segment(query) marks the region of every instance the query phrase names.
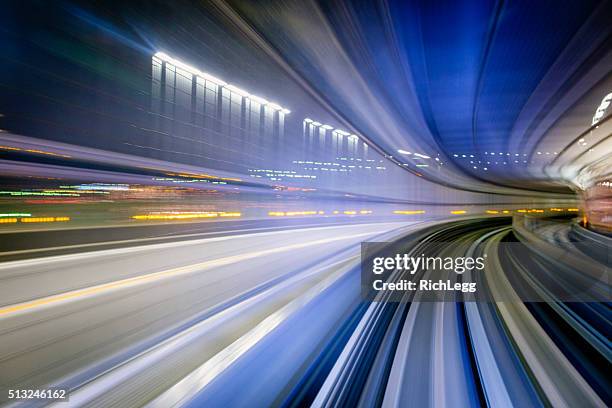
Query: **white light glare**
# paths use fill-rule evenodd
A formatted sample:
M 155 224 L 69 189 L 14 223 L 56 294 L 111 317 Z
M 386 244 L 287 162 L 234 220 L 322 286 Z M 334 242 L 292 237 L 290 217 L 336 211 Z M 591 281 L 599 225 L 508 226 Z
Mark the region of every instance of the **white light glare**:
M 597 109 L 593 117 L 592 121 L 592 125 L 594 125 L 604 116 L 606 111 L 610 105 L 612 101 L 612 93 L 608 93 L 610 94 L 605 95 Z
M 269 103 L 266 99 L 253 95 L 249 95 L 249 99 L 262 105 L 266 105 Z
M 241 89 L 233 85 L 226 85 L 225 88 L 226 88 L 235 93 L 236 93 L 241 96 L 245 97 L 249 97 L 250 95 L 248 92 Z
M 275 110 L 282 110 L 283 108 L 279 105 L 275 103 L 271 102 L 270 102 L 266 105 L 269 107 Z
M 400 149 L 398 149 L 397 152 L 401 154 L 409 155 L 412 154 L 411 152 Z
M 263 98 L 253 95 L 246 91 L 233 85 L 227 83 L 207 73 L 201 71 L 196 68 L 186 64 L 178 60 L 173 58 L 162 52 L 156 52 L 154 56 L 162 60 L 170 63 L 194 75 L 202 77 L 244 97 L 283 113 L 288 115 L 291 111 L 275 103 L 270 102 Z

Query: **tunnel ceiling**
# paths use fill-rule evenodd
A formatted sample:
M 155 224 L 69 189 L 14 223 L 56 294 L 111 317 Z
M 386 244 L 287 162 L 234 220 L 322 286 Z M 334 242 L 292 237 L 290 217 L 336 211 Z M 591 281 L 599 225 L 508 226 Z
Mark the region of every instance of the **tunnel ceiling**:
M 467 1 L 417 2 L 392 1 L 381 5 L 364 2 L 349 5 L 343 2 L 278 2 L 275 7 L 257 8 L 242 2 L 231 2 L 231 9 L 219 6 L 227 17 L 250 26 L 245 31 L 272 46 L 274 51 L 317 92 L 323 95 L 336 112 L 367 138 L 401 163 L 424 158 L 413 156 L 415 152 L 437 159 L 437 163 L 421 170 L 429 178 L 452 184 L 497 191 L 513 188 L 553 191 L 563 191 L 561 186 L 575 184 L 576 172 L 560 172 L 553 162 L 561 160 L 558 155 L 579 135 L 591 128 L 593 116 L 602 99 L 609 93 L 612 62 L 612 6 L 610 2 L 583 1 L 558 3 L 554 1 L 471 2 Z M 600 148 L 591 158 L 596 162 L 609 153 Z M 559 126 L 569 113 L 572 119 L 561 132 Z

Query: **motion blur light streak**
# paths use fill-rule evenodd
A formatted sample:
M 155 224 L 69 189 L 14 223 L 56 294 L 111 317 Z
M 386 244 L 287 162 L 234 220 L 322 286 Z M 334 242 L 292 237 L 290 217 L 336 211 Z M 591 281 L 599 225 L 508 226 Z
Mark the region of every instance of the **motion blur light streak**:
M 610 285 L 612 242 L 612 1 L 371 1 L 270 0 L 262 3 L 230 0 L 119 2 L 11 0 L 2 4 L 0 51 L 0 407 L 154 407 L 612 407 L 612 292 Z

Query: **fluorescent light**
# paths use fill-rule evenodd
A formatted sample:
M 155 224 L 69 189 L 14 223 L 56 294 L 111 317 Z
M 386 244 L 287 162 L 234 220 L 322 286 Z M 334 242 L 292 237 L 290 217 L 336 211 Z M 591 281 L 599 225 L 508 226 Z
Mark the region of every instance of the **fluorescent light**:
M 215 83 L 219 85 L 223 86 L 227 85 L 227 83 L 220 79 L 215 77 L 214 76 L 204 72 L 199 72 L 198 76 L 199 76 L 207 80 Z
M 172 64 L 197 76 L 199 76 L 216 83 L 225 87 L 226 83 L 225 82 L 207 73 L 201 71 L 196 68 L 184 63 L 183 62 L 171 57 L 166 54 L 162 52 L 156 52 L 155 57 Z
M 275 103 L 269 102 L 268 103 L 269 104 L 265 105 L 275 110 L 282 110 L 283 108 L 279 105 Z
M 244 97 L 248 97 L 251 95 L 246 91 L 241 89 L 233 85 L 227 85 L 224 87 L 228 89 L 231 91 L 240 95 Z
M 249 95 L 249 99 L 253 101 L 262 105 L 265 105 L 269 103 L 266 99 L 259 97 L 255 95 Z
M 291 111 L 275 103 L 270 102 L 263 98 L 250 94 L 246 91 L 240 88 L 225 82 L 207 73 L 201 71 L 196 68 L 182 62 L 174 58 L 173 58 L 162 52 L 157 52 L 153 55 L 155 57 L 172 64 L 194 75 L 198 76 L 222 86 L 229 90 L 258 103 L 268 106 L 273 109 L 281 112 L 285 114 L 291 113 Z
M 411 152 L 400 149 L 398 149 L 397 152 L 401 154 L 409 155 L 412 154 Z

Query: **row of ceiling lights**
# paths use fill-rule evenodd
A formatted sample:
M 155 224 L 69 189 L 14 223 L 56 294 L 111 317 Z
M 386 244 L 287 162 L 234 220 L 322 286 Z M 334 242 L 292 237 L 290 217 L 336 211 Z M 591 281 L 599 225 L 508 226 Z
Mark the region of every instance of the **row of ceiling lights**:
M 267 101 L 268 100 L 252 94 L 234 85 L 229 84 L 224 81 L 187 64 L 186 64 L 181 61 L 171 57 L 162 52 L 158 52 L 154 55 L 161 60 L 180 68 L 196 76 L 203 78 L 227 89 L 232 92 L 275 110 L 279 111 L 285 114 L 291 113 L 291 111 L 275 103 Z
M 303 123 L 309 124 L 315 127 L 319 127 L 322 129 L 327 130 L 331 130 L 332 134 L 336 133 L 342 136 L 348 136 L 349 139 L 354 140 L 358 140 L 359 138 L 358 136 L 350 133 L 341 129 L 337 129 L 332 126 L 327 124 L 323 124 L 319 122 L 309 118 L 305 118 Z

